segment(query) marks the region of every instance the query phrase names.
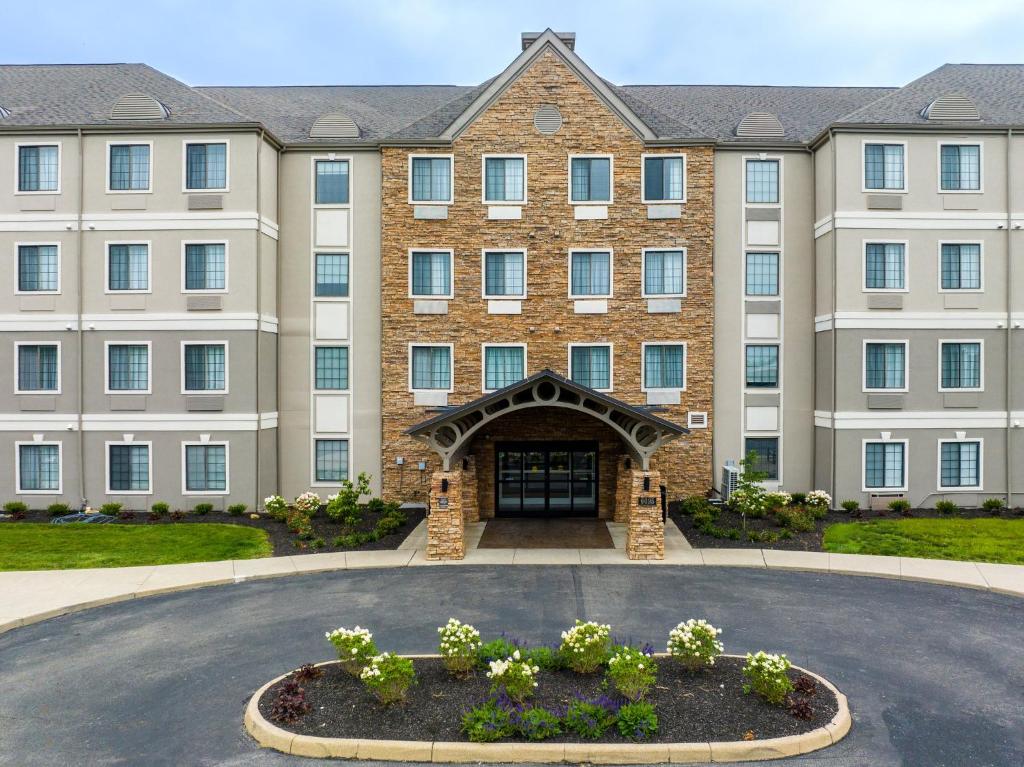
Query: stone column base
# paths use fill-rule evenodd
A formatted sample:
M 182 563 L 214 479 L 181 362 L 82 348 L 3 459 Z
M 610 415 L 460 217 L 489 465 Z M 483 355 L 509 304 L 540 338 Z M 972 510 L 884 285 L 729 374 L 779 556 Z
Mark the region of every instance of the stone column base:
M 466 524 L 480 522 L 480 511 L 478 497 L 478 486 L 475 459 L 471 456 L 467 456 L 463 461 L 462 500 L 463 517 Z
M 617 523 L 624 523 L 628 522 L 631 505 L 631 496 L 633 479 L 632 458 L 625 456 L 619 459 L 617 467 L 615 504 L 613 514 L 613 521 Z
M 427 521 L 427 560 L 457 560 L 465 558 L 465 524 L 463 514 L 463 473 L 460 469 L 455 471 L 436 471 L 432 476 Z
M 661 477 L 658 471 L 642 471 L 633 469 L 631 474 L 629 506 L 627 528 L 626 549 L 627 557 L 633 560 L 664 559 L 664 525 L 662 518 L 660 491 Z

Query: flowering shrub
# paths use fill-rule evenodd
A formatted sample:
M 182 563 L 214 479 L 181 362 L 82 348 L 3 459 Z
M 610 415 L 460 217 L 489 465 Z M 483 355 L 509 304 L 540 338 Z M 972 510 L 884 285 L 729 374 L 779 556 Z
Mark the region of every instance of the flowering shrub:
M 658 724 L 658 718 L 652 704 L 644 702 L 635 702 L 624 705 L 619 709 L 617 723 L 620 734 L 627 739 L 635 741 L 648 739 L 657 732 Z
M 494 660 L 489 663 L 489 670 L 486 674 L 487 678 L 491 680 L 491 693 L 497 693 L 503 688 L 508 697 L 517 702 L 521 702 L 532 695 L 538 684 L 535 680 L 535 676 L 539 671 L 539 667 L 523 660 L 519 650 L 515 650 L 510 657 L 502 660 Z
M 597 740 L 615 723 L 620 706 L 617 702 L 606 696 L 602 696 L 592 700 L 580 698 L 575 698 L 568 704 L 563 721 L 564 727 L 569 731 L 584 739 Z
M 355 484 L 350 480 L 341 481 L 341 488 L 337 494 L 329 496 L 326 511 L 327 516 L 332 520 L 351 526 L 357 525 L 362 519 L 362 512 L 358 504 L 361 496 L 369 495 L 371 491 L 369 483 L 370 477 L 365 473 L 360 473 Z
M 279 495 L 272 495 L 264 498 L 264 507 L 268 515 L 273 519 L 277 521 L 285 521 L 288 510 L 288 505 L 286 500 Z
M 377 654 L 377 649 L 373 641 L 371 632 L 358 626 L 353 629 L 339 628 L 324 634 L 337 651 L 342 668 L 347 672 L 353 675 L 358 675 L 366 664 Z
M 656 680 L 656 666 L 651 658 L 636 648 L 630 647 L 621 647 L 608 661 L 607 678 L 619 693 L 631 701 L 640 700 L 653 686 Z
M 481 644 L 479 631 L 469 624 L 464 624 L 454 618 L 450 618 L 446 625 L 437 629 L 440 636 L 439 652 L 448 671 L 453 674 L 463 676 L 468 674 L 476 664 L 477 654 Z
M 415 673 L 412 660 L 388 652 L 372 657 L 369 663 L 360 673 L 360 678 L 364 684 L 384 705 L 404 700 L 408 689 L 415 682 Z
M 560 717 L 542 707 L 530 707 L 522 709 L 517 708 L 512 710 L 510 716 L 511 724 L 520 735 L 530 741 L 542 741 L 560 734 L 562 730 Z
M 779 705 L 783 703 L 788 693 L 793 690 L 793 686 L 787 674 L 791 664 L 785 654 L 769 654 L 759 650 L 756 654 L 747 653 L 746 663 L 742 671 L 743 675 L 750 681 L 742 687 L 745 694 L 754 692 L 770 703 Z
M 584 622 L 577 620 L 574 626 L 561 634 L 562 639 L 560 650 L 567 666 L 578 673 L 592 673 L 600 667 L 607 655 L 610 641 L 610 626 L 606 624 L 598 624 L 592 621 Z
M 792 495 L 787 492 L 779 490 L 765 493 L 764 499 L 767 504 L 769 509 L 775 509 L 789 506 L 793 501 Z
M 313 527 L 307 515 L 296 509 L 288 513 L 286 523 L 289 531 L 296 534 L 300 540 L 311 540 L 314 536 Z
M 670 633 L 667 648 L 669 654 L 680 661 L 688 670 L 694 671 L 704 667 L 714 665 L 716 657 L 723 652 L 723 645 L 717 638 L 722 631 L 703 619 L 691 619 L 683 623 L 679 623 Z
M 295 509 L 308 517 L 314 515 L 318 510 L 321 504 L 321 500 L 318 494 L 311 491 L 307 491 L 298 496 L 293 503 Z
M 832 501 L 830 494 L 822 490 L 813 490 L 807 494 L 805 505 L 810 508 L 827 510 L 831 507 Z
M 516 729 L 512 725 L 510 711 L 500 706 L 496 700 L 492 698 L 480 705 L 473 707 L 464 713 L 462 719 L 462 731 L 471 742 L 492 742 L 512 735 Z

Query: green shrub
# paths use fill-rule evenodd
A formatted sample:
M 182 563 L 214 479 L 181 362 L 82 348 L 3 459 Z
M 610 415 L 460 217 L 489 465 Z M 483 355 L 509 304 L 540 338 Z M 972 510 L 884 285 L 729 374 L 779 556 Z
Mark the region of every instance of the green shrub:
M 860 505 L 858 501 L 850 499 L 848 499 L 841 502 L 841 508 L 848 512 L 854 512 L 859 510 Z
M 123 504 L 116 502 L 107 502 L 102 505 L 99 510 L 102 514 L 115 517 L 119 515 L 123 507 Z
M 751 450 L 740 462 L 741 469 L 738 480 L 737 487 L 730 495 L 729 502 L 730 507 L 747 517 L 758 518 L 766 516 L 771 507 L 766 492 L 760 483 L 768 478 L 767 473 L 755 471 L 754 467 L 757 462 L 757 454 Z
M 618 712 L 617 724 L 619 732 L 623 737 L 633 741 L 645 740 L 656 734 L 658 727 L 658 718 L 652 704 L 640 701 L 623 705 Z
M 279 495 L 272 495 L 264 498 L 264 508 L 268 516 L 272 519 L 279 522 L 285 522 L 288 514 L 288 504 L 286 500 Z
M 315 537 L 309 540 L 309 544 L 310 548 L 315 549 L 320 549 L 324 548 L 326 544 L 325 540 L 321 537 Z
M 438 627 L 437 631 L 440 636 L 438 651 L 447 670 L 454 676 L 465 677 L 470 675 L 477 662 L 477 653 L 481 644 L 479 631 L 471 625 L 463 623 L 452 616 L 444 626 Z
M 52 517 L 62 516 L 71 513 L 71 509 L 67 504 L 61 503 L 55 503 L 48 506 L 47 510 L 48 514 Z
M 805 504 L 807 500 L 807 493 L 796 492 L 791 494 L 791 504 L 795 506 L 801 506 Z
M 527 708 L 521 711 L 513 711 L 511 718 L 513 726 L 518 734 L 530 741 L 542 741 L 559 735 L 562 730 L 560 718 L 541 706 Z
M 169 503 L 158 501 L 151 505 L 151 512 L 155 514 L 159 517 L 169 514 L 170 508 Z
M 751 530 L 747 530 L 747 539 L 752 542 L 756 542 L 772 544 L 776 542 L 780 539 L 780 535 L 778 532 L 770 530 L 757 531 Z
M 6 512 L 12 514 L 25 514 L 28 510 L 28 506 L 24 502 L 18 501 L 9 501 L 4 504 L 3 509 Z
M 366 511 L 370 513 L 379 514 L 384 514 L 386 511 L 386 503 L 380 498 L 371 498 L 366 504 Z
M 748 681 L 743 687 L 744 694 L 754 692 L 770 703 L 776 705 L 781 705 L 789 692 L 793 691 L 793 686 L 787 674 L 791 664 L 785 654 L 777 655 L 760 651 L 755 654 L 747 653 L 745 666 L 742 670 L 743 675 Z
M 360 673 L 360 678 L 366 688 L 376 696 L 381 703 L 387 705 L 405 700 L 408 689 L 415 681 L 415 674 L 413 660 L 386 652 L 372 658 L 369 663 Z
M 213 505 L 208 502 L 203 502 L 195 505 L 193 509 L 193 513 L 197 515 L 207 515 L 213 511 Z
M 704 619 L 691 619 L 685 622 L 681 622 L 670 632 L 667 647 L 668 653 L 690 671 L 695 671 L 714 665 L 716 658 L 723 653 L 723 645 L 718 637 L 723 632 Z
M 616 706 L 610 699 L 603 697 L 592 701 L 580 698 L 575 698 L 568 704 L 563 720 L 563 724 L 566 730 L 585 740 L 595 740 L 603 736 L 606 731 L 616 722 Z
M 896 513 L 904 514 L 910 511 L 911 507 L 909 502 L 904 499 L 896 499 L 888 503 L 887 508 Z
M 634 701 L 643 698 L 656 682 L 656 666 L 653 659 L 634 647 L 623 647 L 609 658 L 606 674 L 606 678 L 619 693 L 629 700 Z
M 227 513 L 232 516 L 242 516 L 247 510 L 247 505 L 243 503 L 229 505 L 227 509 Z
M 523 652 L 524 658 L 544 671 L 554 671 L 563 668 L 562 658 L 550 647 L 544 646 L 526 649 Z
M 358 525 L 362 520 L 362 510 L 359 506 L 360 497 L 370 494 L 371 490 L 369 483 L 370 477 L 365 473 L 360 473 L 355 484 L 350 480 L 343 481 L 339 492 L 328 499 L 326 514 L 332 520 L 350 526 Z
M 353 676 L 358 676 L 366 664 L 377 655 L 377 649 L 370 631 L 357 625 L 353 630 L 341 627 L 329 632 L 325 632 L 325 636 L 337 652 L 342 669 Z
M 681 514 L 688 516 L 693 516 L 698 513 L 712 508 L 716 514 L 718 510 L 702 496 L 689 496 L 680 501 L 679 509 Z
M 775 516 L 778 524 L 782 527 L 795 532 L 809 532 L 815 529 L 815 520 L 808 511 L 802 508 L 784 508 L 776 511 Z
M 375 532 L 381 537 L 396 533 L 402 526 L 403 522 L 396 518 L 391 516 L 385 516 L 380 518 L 375 526 Z
M 562 632 L 562 641 L 559 651 L 567 666 L 577 673 L 593 673 L 602 665 L 608 655 L 610 643 L 610 626 L 590 621 L 584 622 L 577 619 L 574 626 Z
M 355 549 L 379 539 L 374 532 L 357 532 L 343 534 L 335 538 L 334 543 L 335 548 Z
M 513 652 L 520 648 L 515 643 L 503 637 L 500 637 L 481 644 L 477 651 L 478 661 L 481 667 L 486 668 L 490 661 L 502 659 L 511 656 Z
M 955 502 L 948 500 L 940 500 L 936 502 L 935 507 L 938 512 L 945 515 L 952 515 L 959 511 L 959 507 Z
M 507 696 L 518 703 L 521 703 L 533 695 L 538 685 L 535 677 L 540 668 L 523 659 L 521 652 L 517 648 L 508 658 L 489 661 L 486 677 L 490 680 L 490 691 L 492 695 L 504 691 Z
M 469 709 L 462 717 L 462 731 L 471 742 L 492 742 L 513 735 L 515 730 L 511 722 L 511 717 L 509 712 L 498 705 L 494 699 L 490 699 L 484 703 Z
M 991 497 L 984 500 L 981 507 L 993 514 L 999 514 L 1005 506 L 1005 502 L 1000 498 L 995 497 Z

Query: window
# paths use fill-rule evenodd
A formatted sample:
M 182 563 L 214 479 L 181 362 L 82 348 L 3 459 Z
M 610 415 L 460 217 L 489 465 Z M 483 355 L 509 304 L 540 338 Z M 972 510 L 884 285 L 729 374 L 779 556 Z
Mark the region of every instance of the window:
M 447 391 L 452 388 L 451 367 L 451 346 L 411 346 L 411 388 L 415 390 L 442 390 Z
M 758 388 L 777 388 L 779 384 L 778 371 L 779 345 L 752 345 L 745 346 L 745 379 L 747 387 Z
M 334 346 L 317 346 L 315 350 L 315 388 L 319 390 L 343 390 L 349 388 L 349 364 L 348 347 Z
M 746 202 L 756 204 L 779 204 L 779 160 L 746 160 Z
M 611 281 L 611 261 L 612 255 L 610 251 L 589 252 L 579 251 L 570 251 L 570 297 L 610 297 L 612 292 Z
M 865 342 L 865 390 L 906 390 L 906 356 L 907 346 L 906 342 Z
M 17 354 L 17 390 L 24 393 L 47 392 L 58 393 L 60 388 L 59 346 L 55 344 L 16 344 Z
M 150 163 L 151 149 L 150 144 L 110 144 L 109 149 L 109 177 L 108 182 L 110 191 L 148 191 L 150 187 L 150 179 L 151 167 Z
M 941 488 L 980 489 L 982 485 L 981 476 L 981 441 L 940 441 L 939 445 L 940 452 L 939 483 Z
M 612 353 L 611 346 L 605 345 L 570 345 L 570 379 L 580 384 L 597 390 L 610 391 L 612 387 Z
M 150 390 L 149 376 L 150 358 L 150 346 L 146 344 L 108 344 L 107 349 L 108 358 L 107 387 L 107 392 L 146 392 Z
M 315 481 L 319 483 L 339 483 L 348 479 L 348 465 L 349 461 L 348 450 L 348 441 L 339 439 L 316 439 L 315 444 Z
M 347 160 L 316 160 L 315 165 L 315 204 L 349 204 L 349 164 Z
M 228 449 L 226 444 L 184 444 L 185 479 L 184 493 L 226 493 L 228 489 L 227 454 Z
M 449 298 L 453 296 L 451 269 L 452 251 L 414 251 L 410 253 L 411 289 L 411 297 L 428 297 Z
M 941 371 L 940 380 L 940 389 L 971 389 L 980 390 L 982 386 L 982 345 L 980 341 L 968 342 L 940 342 Z
M 950 243 L 942 243 L 941 248 L 941 290 L 981 290 L 981 243 L 962 244 Z
M 949 144 L 940 145 L 940 190 L 945 191 L 981 191 L 981 145 Z
M 484 157 L 484 202 L 490 203 L 499 202 L 526 202 L 525 188 L 526 164 L 525 157 Z
M 866 290 L 906 290 L 906 272 L 905 243 L 865 243 L 865 278 L 864 285 Z
M 608 203 L 612 201 L 611 165 L 612 161 L 610 157 L 572 157 L 570 161 L 570 200 L 574 203 L 585 203 L 589 202 Z
M 150 489 L 150 446 L 146 444 L 108 444 L 108 493 L 148 493 Z
M 148 292 L 150 288 L 149 277 L 149 246 L 145 244 L 108 244 L 108 263 L 107 286 L 108 291 Z
M 686 253 L 682 250 L 644 250 L 643 255 L 644 285 L 643 290 L 644 296 L 684 296 L 686 291 L 686 279 L 685 275 L 686 261 Z
M 866 143 L 864 147 L 864 189 L 869 190 L 892 191 L 905 191 L 905 178 L 904 165 L 905 147 L 901 144 Z
M 328 254 L 318 253 L 315 257 L 315 296 L 320 297 L 347 297 L 349 292 L 349 254 Z
M 40 145 L 36 146 L 18 146 L 18 192 L 59 192 L 59 162 L 60 150 L 58 145 Z
M 905 465 L 906 461 L 906 443 L 901 441 L 891 442 L 866 442 L 864 446 L 864 490 L 900 490 L 905 489 L 906 485 Z
M 778 465 L 779 437 L 747 437 L 745 441 L 745 455 L 755 454 L 751 470 L 764 475 L 767 480 L 777 480 L 779 476 Z
M 45 444 L 34 443 L 17 445 L 18 455 L 17 459 L 18 469 L 17 473 L 18 485 L 15 492 L 22 493 L 52 493 L 59 494 L 61 490 L 61 466 L 60 445 L 53 443 Z
M 520 251 L 516 252 L 501 252 L 485 251 L 483 255 L 484 269 L 484 297 L 525 297 L 525 253 Z
M 210 344 L 183 344 L 184 365 L 183 376 L 183 388 L 185 392 L 223 392 L 227 391 L 226 343 L 212 343 Z
M 59 250 L 57 245 L 18 245 L 18 292 L 57 292 L 59 288 Z
M 521 380 L 525 377 L 525 347 L 518 345 L 485 345 L 483 349 L 484 357 L 484 390 L 497 390 Z
M 643 163 L 643 202 L 684 202 L 686 198 L 685 179 L 685 156 L 645 156 Z
M 747 252 L 745 256 L 745 291 L 747 296 L 779 296 L 779 254 L 774 252 Z
M 451 203 L 453 199 L 451 178 L 452 158 L 447 156 L 438 157 L 418 156 L 410 156 L 410 202 L 441 203 Z
M 191 143 L 186 145 L 186 190 L 227 190 L 227 143 Z
M 644 344 L 644 389 L 685 389 L 686 346 L 682 344 Z
M 189 291 L 221 291 L 226 290 L 226 243 L 185 243 L 185 271 L 184 290 Z

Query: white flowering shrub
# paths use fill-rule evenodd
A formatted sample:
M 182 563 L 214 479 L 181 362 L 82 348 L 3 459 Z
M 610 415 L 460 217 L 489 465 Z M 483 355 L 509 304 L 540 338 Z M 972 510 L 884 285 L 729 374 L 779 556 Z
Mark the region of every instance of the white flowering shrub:
M 682 663 L 688 670 L 695 671 L 705 667 L 714 665 L 716 657 L 723 652 L 723 646 L 718 637 L 722 632 L 704 619 L 689 619 L 688 621 L 680 623 L 670 632 L 667 647 L 668 653 Z
M 359 675 L 370 659 L 377 655 L 377 649 L 373 641 L 372 634 L 366 629 L 357 626 L 353 629 L 338 628 L 325 634 L 326 638 L 336 649 L 342 666 L 345 671 L 353 675 Z
M 412 660 L 398 656 L 388 651 L 371 658 L 368 664 L 362 669 L 359 676 L 364 685 L 384 704 L 388 704 L 403 701 L 409 688 L 415 682 L 415 673 Z
M 271 518 L 278 521 L 284 521 L 287 515 L 288 509 L 288 504 L 286 500 L 279 495 L 272 495 L 264 498 L 264 509 Z
M 813 490 L 806 495 L 805 505 L 810 508 L 827 510 L 831 507 L 832 501 L 830 494 L 822 490 Z
M 296 510 L 308 517 L 313 515 L 318 511 L 321 504 L 321 500 L 318 494 L 311 491 L 307 491 L 298 496 L 295 500 L 293 504 Z
M 477 652 L 481 645 L 480 632 L 469 624 L 464 624 L 454 618 L 449 618 L 447 624 L 437 629 L 440 636 L 439 647 L 439 652 L 446 667 L 450 673 L 460 676 L 466 676 L 476 664 Z
M 603 664 L 608 652 L 610 641 L 610 626 L 606 624 L 598 624 L 592 621 L 584 622 L 577 620 L 574 626 L 561 634 L 560 654 L 569 668 L 578 673 L 593 673 Z
M 766 493 L 764 497 L 769 509 L 773 509 L 787 507 L 792 503 L 792 497 L 790 493 L 780 490 Z
M 751 518 L 764 518 L 772 508 L 772 504 L 769 503 L 768 494 L 756 485 L 748 488 L 740 487 L 730 493 L 728 503 L 734 510 Z
M 523 659 L 519 650 L 515 650 L 510 657 L 489 662 L 489 669 L 486 675 L 491 681 L 491 694 L 498 693 L 502 688 L 510 699 L 520 703 L 532 695 L 538 684 L 535 677 L 539 672 L 539 667 Z
M 771 654 L 759 651 L 755 654 L 747 653 L 745 665 L 742 671 L 743 676 L 747 678 L 748 683 L 743 686 L 744 694 L 754 692 L 770 703 L 779 705 L 783 703 L 788 693 L 793 690 L 793 686 L 787 674 L 792 665 L 785 654 Z
M 652 658 L 635 648 L 626 646 L 618 648 L 609 659 L 606 675 L 608 680 L 620 694 L 632 701 L 636 701 L 642 698 L 654 685 L 656 680 L 656 667 Z

